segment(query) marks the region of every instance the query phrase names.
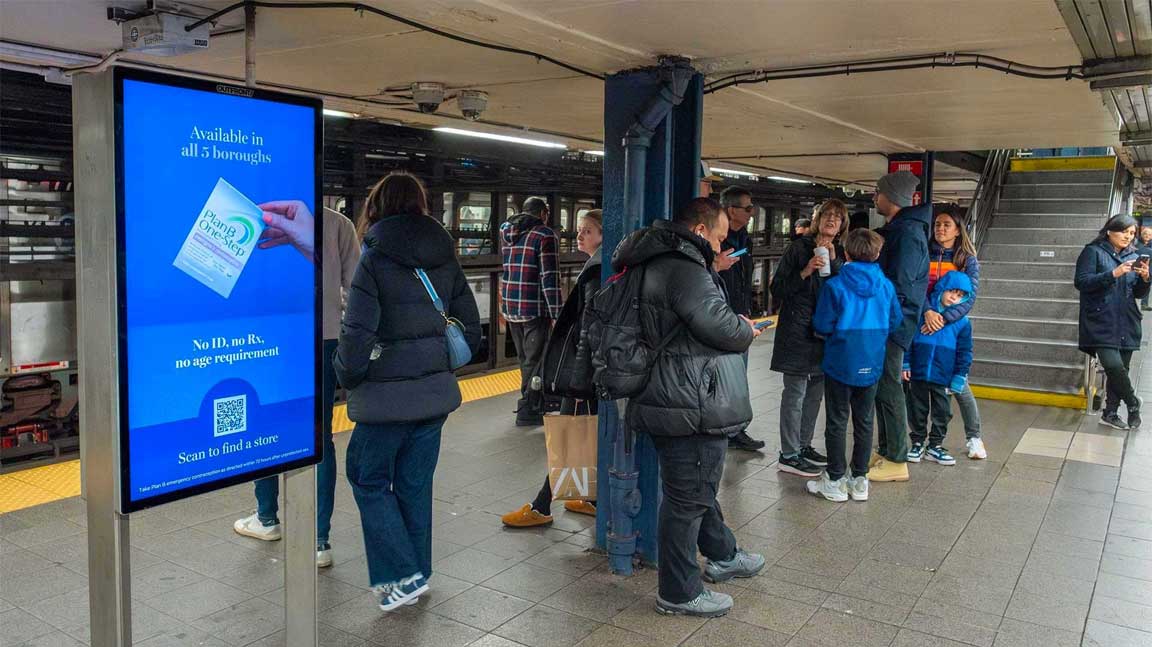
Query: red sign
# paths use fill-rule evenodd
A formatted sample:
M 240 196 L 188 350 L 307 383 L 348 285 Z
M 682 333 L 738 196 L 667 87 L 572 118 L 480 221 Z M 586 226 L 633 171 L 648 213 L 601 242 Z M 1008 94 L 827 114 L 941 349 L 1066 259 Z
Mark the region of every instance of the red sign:
M 888 172 L 892 173 L 900 171 L 908 171 L 919 177 L 923 177 L 923 160 L 907 160 L 903 161 L 897 160 L 890 160 L 888 164 Z

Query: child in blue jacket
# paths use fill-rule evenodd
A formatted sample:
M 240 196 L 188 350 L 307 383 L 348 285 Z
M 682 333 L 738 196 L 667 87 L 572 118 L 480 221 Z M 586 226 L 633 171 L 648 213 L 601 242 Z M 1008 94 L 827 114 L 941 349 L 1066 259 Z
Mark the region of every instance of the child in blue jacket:
M 826 445 L 828 464 L 820 478 L 806 482 L 807 490 L 832 501 L 867 500 L 869 460 L 871 453 L 875 394 L 883 371 L 888 334 L 903 322 L 903 314 L 893 286 L 876 262 L 884 241 L 877 233 L 866 229 L 854 229 L 846 235 L 843 245 L 846 262 L 838 274 L 821 287 L 813 320 L 814 331 L 826 340 L 822 368 L 825 375 Z M 850 413 L 853 425 L 853 446 L 850 478 L 846 478 L 846 431 Z
M 972 298 L 973 286 L 968 274 L 953 271 L 946 274 L 937 281 L 926 305 L 945 316 L 946 323 L 942 329 L 930 335 L 918 332 L 914 338 L 904 366 L 904 379 L 910 381 L 907 405 L 912 446 L 907 455 L 908 462 L 919 462 L 924 457 L 943 465 L 955 465 L 955 458 L 942 446 L 952 414 L 949 395 L 965 390 L 973 355 L 971 324 L 965 315 L 948 322 L 948 312 L 959 309 Z M 931 417 L 931 431 L 927 430 Z

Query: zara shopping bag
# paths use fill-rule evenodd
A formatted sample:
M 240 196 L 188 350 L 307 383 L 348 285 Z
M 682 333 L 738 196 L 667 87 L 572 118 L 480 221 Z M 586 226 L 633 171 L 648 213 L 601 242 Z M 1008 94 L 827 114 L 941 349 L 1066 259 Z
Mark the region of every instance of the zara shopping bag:
M 597 453 L 598 419 L 596 415 L 560 415 L 544 415 L 544 426 L 548 458 L 549 480 L 554 500 L 597 500 Z

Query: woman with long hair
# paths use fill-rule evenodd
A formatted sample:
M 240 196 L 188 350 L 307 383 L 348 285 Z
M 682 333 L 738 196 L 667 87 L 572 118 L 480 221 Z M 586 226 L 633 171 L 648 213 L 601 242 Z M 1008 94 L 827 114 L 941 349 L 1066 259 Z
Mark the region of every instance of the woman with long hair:
M 602 210 L 595 209 L 587 212 L 581 217 L 577 234 L 577 248 L 589 256 L 570 293 L 549 337 L 540 366 L 542 387 L 549 396 L 562 396 L 560 415 L 598 414 L 598 402 L 591 383 L 591 363 L 590 352 L 582 326 L 584 308 L 601 287 L 601 244 L 603 239 Z M 543 485 L 533 501 L 503 516 L 502 523 L 507 527 L 518 528 L 548 525 L 554 522 L 551 508 L 553 496 L 550 481 L 547 474 Z M 595 516 L 596 512 L 595 501 L 567 501 L 564 508 L 570 512 Z
M 927 294 L 931 294 L 938 280 L 950 271 L 961 271 L 967 274 L 972 284 L 972 292 L 963 303 L 949 308 L 942 314 L 929 307 L 924 312 L 921 330 L 924 334 L 930 335 L 941 330 L 944 326 L 967 316 L 978 294 L 980 269 L 974 245 L 960 217 L 952 212 L 944 211 L 935 216 L 933 237 L 929 242 L 929 278 Z M 978 407 L 970 386 L 966 384 L 964 390 L 953 393 L 959 407 L 965 430 L 967 455 L 971 459 L 978 460 L 987 458 L 987 452 L 981 437 L 981 421 Z
M 1100 423 L 1118 429 L 1136 429 L 1141 425 L 1140 402 L 1134 391 L 1128 372 L 1132 353 L 1140 347 L 1142 314 L 1136 302 L 1149 293 L 1149 269 L 1147 260 L 1141 262 L 1133 243 L 1136 236 L 1137 223 L 1129 214 L 1118 214 L 1109 219 L 1092 242 L 1085 246 L 1076 263 L 1075 286 L 1080 293 L 1079 324 L 1079 349 L 1098 359 L 1107 376 L 1107 396 Z M 1127 420 L 1121 419 L 1117 413 L 1121 399 L 1127 407 Z
M 452 369 L 445 331 L 447 316 L 462 322 L 468 344 L 474 353 L 480 342 L 480 324 L 476 302 L 456 256 L 454 238 L 428 212 L 427 194 L 419 179 L 407 173 L 393 172 L 374 185 L 367 199 L 357 227 L 365 247 L 349 293 L 335 364 L 340 381 L 349 390 L 348 416 L 356 425 L 347 449 L 346 472 L 360 511 L 370 584 L 385 612 L 416 601 L 428 588 L 432 559 L 432 505 L 433 477 L 439 454 L 442 428 L 448 415 L 461 405 L 461 393 Z M 443 306 L 442 314 L 417 270 L 423 270 Z
M 824 393 L 824 376 L 821 368 L 824 344 L 814 333 L 813 318 L 820 289 L 827 277 L 837 274 L 844 261 L 843 251 L 837 241 L 847 230 L 849 222 L 847 207 L 842 201 L 830 198 L 815 208 L 809 231 L 792 241 L 786 249 L 771 282 L 771 294 L 780 304 L 770 370 L 783 373 L 784 389 L 781 395 L 779 471 L 809 478 L 819 477 L 828 460 L 811 446 L 817 418 Z M 827 276 L 822 275 L 821 268 L 827 267 Z

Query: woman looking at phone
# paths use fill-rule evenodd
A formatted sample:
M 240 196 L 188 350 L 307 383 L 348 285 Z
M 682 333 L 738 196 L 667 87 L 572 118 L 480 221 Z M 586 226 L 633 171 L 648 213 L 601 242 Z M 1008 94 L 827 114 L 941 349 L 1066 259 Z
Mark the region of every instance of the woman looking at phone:
M 1128 372 L 1132 353 L 1141 346 L 1141 313 L 1136 301 L 1149 293 L 1149 266 L 1147 257 L 1141 258 L 1133 246 L 1138 225 L 1130 215 L 1118 214 L 1109 219 L 1094 240 L 1083 249 L 1076 263 L 1075 286 L 1080 293 L 1079 334 L 1079 349 L 1097 357 L 1107 376 L 1107 393 L 1104 411 L 1099 423 L 1118 429 L 1137 429 L 1140 425 L 1140 401 L 1135 394 Z M 1118 409 L 1122 399 L 1127 407 L 1127 420 L 1119 418 Z

